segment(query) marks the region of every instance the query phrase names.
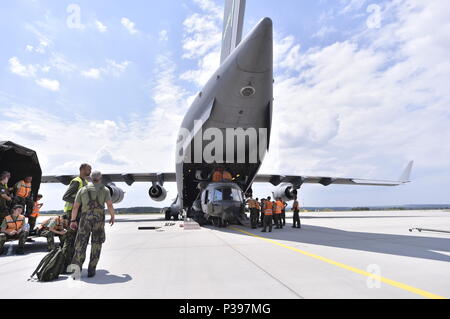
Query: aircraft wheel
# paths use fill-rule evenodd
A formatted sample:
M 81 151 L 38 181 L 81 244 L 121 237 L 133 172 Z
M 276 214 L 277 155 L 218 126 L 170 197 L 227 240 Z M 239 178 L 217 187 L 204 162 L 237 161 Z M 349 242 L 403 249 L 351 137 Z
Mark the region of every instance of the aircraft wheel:
M 179 220 L 179 214 L 178 214 L 174 216 L 174 220 L 177 221 Z
M 220 226 L 220 220 L 218 218 L 214 217 L 213 216 L 212 221 L 213 226 L 219 228 Z

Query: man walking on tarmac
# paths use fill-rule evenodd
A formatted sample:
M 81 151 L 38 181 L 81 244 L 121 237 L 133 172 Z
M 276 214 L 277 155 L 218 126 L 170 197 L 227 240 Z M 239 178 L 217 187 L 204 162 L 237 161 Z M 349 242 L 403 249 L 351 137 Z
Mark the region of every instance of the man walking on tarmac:
M 71 220 L 71 215 L 76 196 L 79 190 L 88 184 L 88 177 L 90 176 L 92 168 L 89 164 L 82 164 L 79 169 L 80 173 L 78 177 L 74 178 L 71 182 L 66 192 L 63 197 L 63 200 L 66 202 L 64 208 L 64 213 L 69 221 Z M 77 231 L 78 230 L 69 228 L 65 236 L 63 248 L 63 252 L 65 257 L 64 270 L 66 270 L 68 265 L 70 264 L 74 254 L 74 247 Z
M 264 228 L 263 228 L 262 232 L 266 232 L 267 231 L 267 227 L 269 227 L 269 232 L 272 232 L 272 221 L 274 210 L 274 205 L 272 201 L 271 202 L 271 197 L 268 197 L 267 200 L 264 201 L 264 220 L 263 224 Z
M 277 198 L 275 203 L 274 204 L 274 217 L 275 221 L 276 229 L 281 229 L 283 228 L 282 219 L 282 211 L 285 206 L 281 198 Z
M 297 197 L 295 197 L 295 198 L 292 209 L 293 211 L 293 228 L 301 228 L 301 224 L 299 214 L 300 209 L 299 208 L 299 203 L 297 199 Z
M 256 200 L 254 200 L 252 196 L 247 200 L 247 204 L 250 211 L 250 218 L 252 230 L 257 228 L 259 216 L 258 203 Z
M 101 172 L 95 171 L 91 176 L 93 183 L 83 188 L 77 193 L 72 213 L 70 229 L 78 229 L 75 244 L 75 252 L 72 263 L 81 269 L 86 257 L 86 251 L 89 239 L 91 236 L 91 252 L 88 270 L 88 277 L 95 277 L 96 269 L 100 256 L 102 245 L 105 241 L 105 232 L 104 228 L 105 222 L 105 202 L 111 216 L 109 225 L 113 226 L 115 221 L 115 213 L 109 190 L 101 183 L 102 177 Z M 77 217 L 81 215 L 79 220 Z M 79 213 L 81 206 L 81 213 Z

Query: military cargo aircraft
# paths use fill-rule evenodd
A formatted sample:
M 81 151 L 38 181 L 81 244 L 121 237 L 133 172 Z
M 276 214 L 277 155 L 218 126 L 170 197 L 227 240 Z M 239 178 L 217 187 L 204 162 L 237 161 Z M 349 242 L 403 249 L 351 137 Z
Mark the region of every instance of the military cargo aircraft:
M 302 175 L 258 175 L 259 171 L 269 147 L 272 126 L 273 104 L 273 27 L 271 18 L 263 18 L 241 42 L 246 0 L 226 0 L 221 58 L 221 65 L 198 94 L 188 111 L 181 125 L 179 138 L 177 142 L 176 173 L 112 174 L 104 174 L 104 182 L 110 189 L 114 203 L 122 201 L 125 193 L 113 183 L 124 182 L 129 185 L 138 182 L 152 182 L 148 195 L 155 201 L 166 200 L 167 192 L 163 185 L 167 182 L 176 182 L 178 195 L 173 204 L 163 210 L 167 219 L 178 218 L 183 215 L 194 219 L 202 224 L 209 223 L 222 226 L 232 223 L 246 224 L 245 207 L 245 195 L 251 193 L 253 183 L 271 183 L 275 188 L 273 192 L 274 198 L 281 198 L 286 201 L 293 200 L 301 186 L 308 183 L 320 184 L 325 186 L 343 184 L 349 185 L 398 186 L 409 182 L 413 161 L 409 165 L 397 181 L 383 181 L 321 176 L 317 177 Z M 44 176 L 41 182 L 69 184 L 73 176 Z M 226 180 L 214 178 L 217 171 L 226 171 L 232 176 Z

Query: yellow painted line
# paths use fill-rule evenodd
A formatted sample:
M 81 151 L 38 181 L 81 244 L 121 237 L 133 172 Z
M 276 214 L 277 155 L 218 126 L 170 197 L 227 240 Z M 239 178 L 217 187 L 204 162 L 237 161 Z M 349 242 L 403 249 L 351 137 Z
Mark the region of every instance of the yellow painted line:
M 448 299 L 446 298 L 414 287 L 377 275 L 373 274 L 357 268 L 338 262 L 292 247 L 267 238 L 260 236 L 254 234 L 235 227 L 230 227 L 228 228 L 242 233 L 265 241 L 301 254 L 324 262 L 352 272 L 360 275 L 368 277 L 372 279 L 377 280 L 394 287 L 416 294 L 426 298 L 433 299 Z

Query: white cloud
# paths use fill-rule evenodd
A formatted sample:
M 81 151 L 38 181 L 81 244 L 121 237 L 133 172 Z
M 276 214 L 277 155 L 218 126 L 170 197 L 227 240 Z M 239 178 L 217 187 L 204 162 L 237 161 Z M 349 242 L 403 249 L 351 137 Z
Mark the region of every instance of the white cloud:
M 73 62 L 69 62 L 65 56 L 62 53 L 52 53 L 49 63 L 50 65 L 51 66 L 60 72 L 64 74 L 68 74 L 76 71 L 79 69 L 77 65 Z
M 101 75 L 101 71 L 100 69 L 92 68 L 86 71 L 83 71 L 81 72 L 82 76 L 86 77 L 87 78 L 96 79 L 100 79 Z
M 133 22 L 129 19 L 125 17 L 124 16 L 121 20 L 121 24 L 127 29 L 129 33 L 133 35 L 138 33 L 138 31 L 135 27 L 135 23 Z
M 34 47 L 31 45 L 27 45 L 26 47 L 26 51 L 31 52 L 33 51 Z
M 21 63 L 17 57 L 13 57 L 9 59 L 9 63 L 10 71 L 15 74 L 24 77 L 35 77 L 37 69 L 35 66 L 31 65 L 25 65 L 21 64 Z
M 125 72 L 131 62 L 129 61 L 117 62 L 111 59 L 107 59 L 106 62 L 107 66 L 104 72 L 107 73 L 111 74 L 117 77 L 118 76 L 124 72 Z
M 159 40 L 162 42 L 167 42 L 169 40 L 168 35 L 168 34 L 167 30 L 163 30 L 159 32 Z
M 362 7 L 366 2 L 366 0 L 341 0 L 341 4 L 342 2 L 345 6 L 340 12 L 340 14 L 343 14 L 358 10 L 362 8 Z
M 322 26 L 317 32 L 312 35 L 313 38 L 323 38 L 330 34 L 337 32 L 337 29 L 333 27 L 326 26 Z
M 106 32 L 108 28 L 101 22 L 97 20 L 96 19 L 95 23 L 97 30 L 102 33 Z
M 220 62 L 220 49 L 222 37 L 222 8 L 216 5 L 213 1 L 207 0 L 196 0 L 195 2 L 202 9 L 202 13 L 195 13 L 186 18 L 183 24 L 184 28 L 183 47 L 183 58 L 190 59 L 197 59 L 198 68 L 194 70 L 189 70 L 183 73 L 180 78 L 194 83 L 200 87 L 204 85 L 209 78 L 219 66 Z
M 107 59 L 106 62 L 106 66 L 99 68 L 91 68 L 87 70 L 83 71 L 81 71 L 81 75 L 84 77 L 97 80 L 101 78 L 103 74 L 104 75 L 110 75 L 115 77 L 119 77 L 122 73 L 124 73 L 130 64 L 131 62 L 129 61 L 117 62 L 111 59 Z
M 60 89 L 60 83 L 58 80 L 54 80 L 45 78 L 40 78 L 42 79 L 37 79 L 36 82 L 38 85 L 46 89 L 53 91 L 59 91 Z

